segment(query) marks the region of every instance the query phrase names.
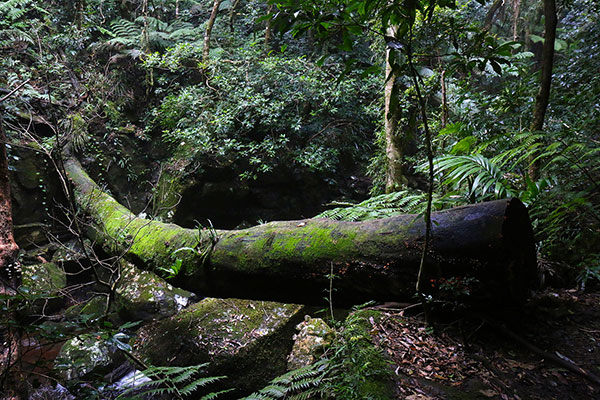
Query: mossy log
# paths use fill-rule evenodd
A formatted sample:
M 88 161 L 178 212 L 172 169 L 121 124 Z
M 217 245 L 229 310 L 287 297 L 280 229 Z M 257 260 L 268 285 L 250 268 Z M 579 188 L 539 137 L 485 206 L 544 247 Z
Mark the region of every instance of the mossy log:
M 98 187 L 75 160 L 69 158 L 64 165 L 75 189 L 75 201 L 90 218 L 88 235 L 111 254 L 122 254 L 140 267 L 157 272 L 181 259 L 181 270 L 171 283 L 204 296 L 267 299 L 301 303 L 314 303 L 322 300 L 329 285 L 328 276 L 333 268 L 333 298 L 336 304 L 358 303 L 370 299 L 406 299 L 414 296 L 416 279 L 424 238 L 425 226 L 422 216 L 410 215 L 360 222 L 345 222 L 319 218 L 273 222 L 240 230 L 196 230 L 139 218 Z M 469 292 L 472 298 L 504 302 L 522 300 L 536 283 L 536 260 L 532 230 L 526 207 L 517 199 L 495 201 L 455 208 L 433 214 L 433 241 L 426 262 L 433 263 L 443 280 L 431 282 L 432 286 L 445 288 L 457 292 Z

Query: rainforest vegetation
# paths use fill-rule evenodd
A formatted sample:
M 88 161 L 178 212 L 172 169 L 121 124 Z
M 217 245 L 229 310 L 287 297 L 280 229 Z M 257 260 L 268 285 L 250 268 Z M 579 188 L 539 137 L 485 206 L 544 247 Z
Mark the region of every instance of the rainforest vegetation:
M 593 0 L 0 0 L 0 399 L 553 399 L 599 398 L 600 389 L 600 3 Z

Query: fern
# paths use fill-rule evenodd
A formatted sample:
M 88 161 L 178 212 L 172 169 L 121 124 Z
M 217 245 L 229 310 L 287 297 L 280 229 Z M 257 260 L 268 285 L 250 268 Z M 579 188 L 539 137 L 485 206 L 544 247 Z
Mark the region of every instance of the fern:
M 256 392 L 242 399 L 243 400 L 260 400 L 291 399 L 299 400 L 312 398 L 313 395 L 320 393 L 319 386 L 329 371 L 329 360 L 323 359 L 312 364 L 289 372 L 274 379 L 267 386 Z
M 136 399 L 152 395 L 169 395 L 175 398 L 181 399 L 191 394 L 199 389 L 224 379 L 224 376 L 210 377 L 198 377 L 198 374 L 209 364 L 206 363 L 197 365 L 181 367 L 173 366 L 168 367 L 164 366 L 158 367 L 154 365 L 141 372 L 143 375 L 150 379 L 124 391 L 117 399 L 124 400 Z M 230 391 L 233 389 L 210 393 L 204 396 L 200 399 L 207 400 L 211 400 L 216 398 L 222 394 Z M 137 392 L 136 397 L 124 397 L 135 391 Z
M 376 196 L 366 200 L 358 204 L 349 204 L 345 207 L 340 207 L 324 211 L 316 217 L 348 221 L 358 221 L 389 217 L 406 213 L 420 213 L 425 209 L 426 193 L 414 193 L 407 190 L 397 192 Z M 441 206 L 438 198 L 437 207 Z
M 32 0 L 8 0 L 0 2 L 0 15 L 9 20 L 14 21 L 21 18 L 28 10 L 27 5 L 28 7 Z
M 201 32 L 190 23 L 181 21 L 175 21 L 172 25 L 153 17 L 147 17 L 148 25 L 148 36 L 149 46 L 154 49 L 164 49 L 177 43 L 182 42 L 193 41 L 200 37 Z M 132 21 L 120 18 L 113 20 L 110 24 L 110 29 L 102 28 L 101 32 L 111 38 L 101 43 L 97 43 L 91 46 L 92 49 L 100 50 L 125 49 L 140 49 L 144 23 L 144 17 L 139 17 Z

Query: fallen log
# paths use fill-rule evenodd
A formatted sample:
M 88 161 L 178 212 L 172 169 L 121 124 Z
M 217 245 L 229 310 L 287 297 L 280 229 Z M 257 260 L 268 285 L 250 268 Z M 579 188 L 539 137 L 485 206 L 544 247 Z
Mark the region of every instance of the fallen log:
M 358 303 L 371 299 L 410 299 L 415 293 L 415 284 L 424 238 L 425 226 L 422 216 L 409 215 L 359 222 L 347 222 L 316 218 L 293 221 L 278 221 L 239 230 L 186 229 L 178 226 L 139 218 L 99 188 L 74 159 L 67 159 L 65 168 L 74 187 L 76 204 L 90 217 L 87 234 L 111 254 L 123 254 L 138 266 L 161 274 L 160 270 L 179 262 L 181 267 L 172 284 L 204 296 L 253 298 L 305 303 L 314 303 L 322 300 L 329 285 L 328 277 L 333 269 L 334 303 L 339 304 Z M 433 240 L 426 262 L 435 264 L 441 273 L 442 280 L 431 282 L 432 286 L 470 293 L 471 298 L 504 302 L 522 301 L 536 282 L 536 259 L 532 230 L 526 207 L 517 199 L 494 201 L 450 209 L 432 214 Z

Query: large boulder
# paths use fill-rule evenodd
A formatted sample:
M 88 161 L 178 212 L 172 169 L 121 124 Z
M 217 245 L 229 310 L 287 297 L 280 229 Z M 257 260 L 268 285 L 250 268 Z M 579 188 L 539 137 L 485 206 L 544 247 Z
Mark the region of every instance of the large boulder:
M 110 371 L 111 367 L 123 361 L 123 357 L 116 346 L 112 344 L 100 333 L 91 333 L 77 336 L 69 340 L 63 345 L 55 362 L 59 375 L 66 381 L 82 378 L 92 373 L 97 374 L 103 374 Z
M 172 317 L 146 326 L 140 329 L 133 343 L 134 353 L 148 364 L 160 366 L 188 366 L 209 362 L 207 374 L 212 376 L 225 375 L 229 378 L 222 384 L 228 388 L 236 388 L 230 395 L 234 398 L 252 392 L 286 370 L 286 355 L 290 352 L 294 327 L 303 316 L 303 306 L 263 301 L 207 298 Z

